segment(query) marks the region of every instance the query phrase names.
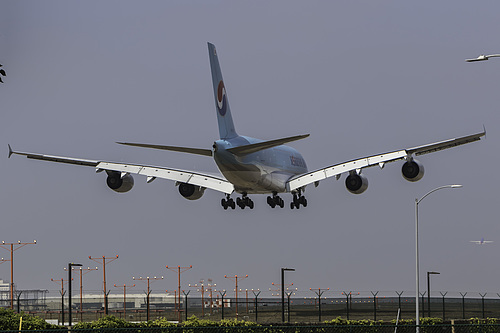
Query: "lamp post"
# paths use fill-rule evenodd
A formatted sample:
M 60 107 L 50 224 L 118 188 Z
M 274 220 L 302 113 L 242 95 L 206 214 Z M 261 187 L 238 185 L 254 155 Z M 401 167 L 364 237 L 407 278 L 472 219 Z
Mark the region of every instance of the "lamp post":
M 69 326 L 70 328 L 72 325 L 72 303 L 71 305 L 72 297 L 72 279 L 71 272 L 72 267 L 80 266 L 84 266 L 82 264 L 68 263 L 68 304 Z
M 439 272 L 431 271 L 429 272 L 428 270 L 427 275 L 427 297 L 428 305 L 427 303 L 428 309 L 428 316 L 431 317 L 430 297 L 430 275 L 433 275 L 440 274 Z
M 419 326 L 420 322 L 419 315 L 419 253 L 418 230 L 418 207 L 419 203 L 429 195 L 434 192 L 442 189 L 451 188 L 459 188 L 464 187 L 461 185 L 444 185 L 446 186 L 441 186 L 434 189 L 425 194 L 424 196 L 419 199 L 415 199 L 415 242 L 416 252 L 415 250 L 416 256 L 416 291 L 415 298 L 416 320 L 416 332 L 419 333 Z
M 476 58 L 471 59 L 467 59 L 464 61 L 469 62 L 473 62 L 489 60 L 489 58 L 496 57 L 500 57 L 500 54 L 492 54 L 490 55 L 481 55 Z
M 285 314 L 284 305 L 284 296 L 285 290 L 284 292 L 285 284 L 284 279 L 285 271 L 295 271 L 295 269 L 291 268 L 281 268 L 281 284 L 282 290 L 281 294 L 282 302 L 282 322 L 285 322 Z

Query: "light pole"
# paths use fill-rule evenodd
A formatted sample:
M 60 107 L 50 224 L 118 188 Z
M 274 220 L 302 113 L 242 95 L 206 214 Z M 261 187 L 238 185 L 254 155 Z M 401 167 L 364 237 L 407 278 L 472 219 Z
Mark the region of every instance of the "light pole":
M 72 303 L 71 305 L 72 297 L 72 273 L 72 267 L 80 266 L 84 266 L 82 264 L 68 263 L 68 307 L 69 321 L 69 325 L 67 326 L 71 327 L 72 325 Z
M 467 59 L 464 61 L 469 62 L 473 62 L 489 60 L 489 58 L 496 57 L 500 57 L 500 54 L 492 54 L 490 55 L 481 55 L 476 58 L 471 59 Z
M 285 271 L 295 271 L 295 269 L 293 268 L 281 268 L 281 284 L 282 290 L 281 294 L 282 302 L 282 322 L 285 322 L 285 315 L 284 306 L 285 308 L 284 302 L 285 284 L 284 279 Z
M 416 252 L 415 250 L 416 256 L 416 292 L 415 296 L 416 320 L 416 332 L 419 333 L 419 326 L 420 322 L 419 315 L 419 253 L 418 230 L 418 207 L 419 203 L 429 195 L 434 192 L 442 189 L 451 188 L 460 188 L 464 186 L 460 185 L 444 185 L 446 186 L 441 186 L 430 191 L 423 196 L 419 199 L 415 199 L 415 240 Z
M 430 297 L 430 275 L 440 274 L 439 272 L 431 271 L 429 272 L 428 270 L 427 275 L 427 291 L 428 305 L 427 303 L 428 309 L 428 316 L 431 317 Z
M 143 277 L 136 278 L 134 277 L 131 279 L 135 280 L 144 281 L 142 282 L 147 281 L 147 290 L 146 294 L 147 298 L 147 321 L 149 321 L 150 313 L 150 295 L 152 291 L 150 288 L 150 280 L 161 280 L 165 278 L 163 276 L 159 277 L 156 277 L 156 276 L 152 278 L 148 277 L 143 278 Z

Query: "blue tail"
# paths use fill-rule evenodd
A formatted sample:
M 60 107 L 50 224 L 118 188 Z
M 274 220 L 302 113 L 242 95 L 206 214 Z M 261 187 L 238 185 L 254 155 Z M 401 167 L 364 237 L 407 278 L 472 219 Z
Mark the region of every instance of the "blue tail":
M 208 42 L 208 46 L 211 69 L 214 94 L 220 137 L 222 139 L 230 139 L 238 136 L 235 129 L 230 110 L 227 94 L 222 75 L 215 46 Z

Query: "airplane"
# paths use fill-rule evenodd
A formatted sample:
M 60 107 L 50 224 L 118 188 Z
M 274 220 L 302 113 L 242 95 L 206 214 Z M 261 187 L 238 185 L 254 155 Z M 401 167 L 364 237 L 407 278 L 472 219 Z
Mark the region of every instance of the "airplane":
M 482 245 L 490 243 L 493 243 L 494 241 L 485 240 L 482 236 L 481 240 L 477 241 L 469 241 L 472 243 L 479 244 L 477 245 Z
M 215 175 L 194 171 L 179 170 L 174 168 L 102 161 L 14 151 L 9 144 L 9 159 L 13 154 L 25 156 L 30 159 L 34 159 L 94 167 L 98 173 L 104 171 L 107 175 L 106 185 L 114 191 L 121 193 L 130 191 L 134 184 L 133 174 L 146 176 L 147 184 L 159 178 L 175 181 L 181 196 L 189 200 L 196 200 L 202 197 L 206 189 L 215 190 L 225 195 L 221 200 L 221 205 L 226 211 L 229 207 L 234 210 L 237 204 L 242 210 L 246 207 L 254 208 L 253 200 L 247 195 L 254 194 L 268 194 L 267 203 L 271 208 L 284 207 L 284 200 L 279 196 L 284 193 L 291 193 L 290 209 L 307 207 L 308 202 L 304 195 L 306 186 L 313 184 L 318 187 L 320 181 L 333 177 L 338 180 L 342 174 L 346 174 L 345 185 L 349 193 L 360 194 L 368 189 L 368 179 L 361 173 L 365 168 L 379 166 L 382 170 L 387 163 L 401 160 L 405 161 L 401 171 L 404 178 L 412 183 L 419 180 L 424 176 L 424 166 L 414 157 L 477 141 L 485 135 L 486 131 L 461 137 L 361 158 L 332 165 L 310 172 L 302 155 L 295 149 L 284 144 L 307 138 L 309 134 L 298 135 L 271 140 L 261 140 L 237 134 L 232 116 L 227 93 L 215 46 L 208 42 L 208 48 L 219 133 L 219 139 L 214 142 L 211 149 L 196 148 L 125 142 L 116 142 L 123 145 L 195 154 L 213 158 L 222 175 Z M 240 195 L 235 200 L 230 196 L 235 192 Z

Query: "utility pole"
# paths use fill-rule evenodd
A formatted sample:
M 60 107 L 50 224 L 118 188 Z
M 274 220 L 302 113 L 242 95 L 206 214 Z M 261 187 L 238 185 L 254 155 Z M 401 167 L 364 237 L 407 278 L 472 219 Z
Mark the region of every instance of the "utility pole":
M 64 280 L 63 278 L 60 279 L 61 289 L 60 293 L 61 295 L 61 308 L 62 320 L 62 324 L 63 326 L 65 321 L 64 302 L 64 296 L 66 292 L 65 292 L 64 288 L 64 284 L 68 282 L 68 280 Z M 59 280 L 55 280 L 51 278 L 51 282 L 52 281 L 56 283 L 59 283 Z
M 181 322 L 181 308 L 180 304 L 181 290 L 181 273 L 182 273 L 192 268 L 192 265 L 188 266 L 190 267 L 180 267 L 182 266 L 172 267 L 166 266 L 166 268 L 178 273 L 178 291 L 177 295 L 178 297 L 178 301 L 176 307 L 176 308 L 178 312 L 178 321 Z
M 20 240 L 16 243 L 5 243 L 3 240 L 1 245 L 0 246 L 1 247 L 9 251 L 10 251 L 10 260 L 4 259 L 2 257 L 2 261 L 10 261 L 11 265 L 10 264 L 11 275 L 10 292 L 11 306 L 10 306 L 13 311 L 14 307 L 14 265 L 13 267 L 14 260 L 13 253 L 17 250 L 26 245 L 32 244 L 36 244 L 36 239 L 32 242 L 28 243 L 22 243 Z
M 150 311 L 150 303 L 149 298 L 150 300 L 150 295 L 152 291 L 150 288 L 150 280 L 160 280 L 164 278 L 163 276 L 159 277 L 155 277 L 157 276 L 151 278 L 149 277 L 144 277 L 146 278 L 141 277 L 137 278 L 133 277 L 133 280 L 143 281 L 143 282 L 147 281 L 147 290 L 146 294 L 147 298 L 147 321 L 149 321 Z
M 132 286 L 127 286 L 125 283 L 123 286 L 123 304 L 124 318 L 126 321 L 126 290 L 131 288 L 136 286 L 134 285 L 136 284 L 130 285 Z M 118 285 L 114 284 L 114 287 L 122 287 L 120 286 L 116 286 Z
M 243 277 L 239 277 L 236 275 L 233 277 L 228 277 L 226 274 L 224 277 L 229 279 L 233 279 L 235 282 L 235 292 L 236 314 L 236 321 L 238 318 L 238 279 L 242 280 L 248 278 L 248 274 Z
M 93 258 L 89 255 L 89 259 L 94 261 L 103 266 L 103 286 L 104 300 L 105 314 L 108 315 L 108 298 L 107 300 L 108 293 L 106 287 L 106 263 L 109 263 L 115 260 L 120 256 L 116 255 L 116 257 L 113 257 L 107 258 L 103 255 L 102 258 L 95 257 Z M 102 261 L 102 262 L 99 261 L 103 260 Z

